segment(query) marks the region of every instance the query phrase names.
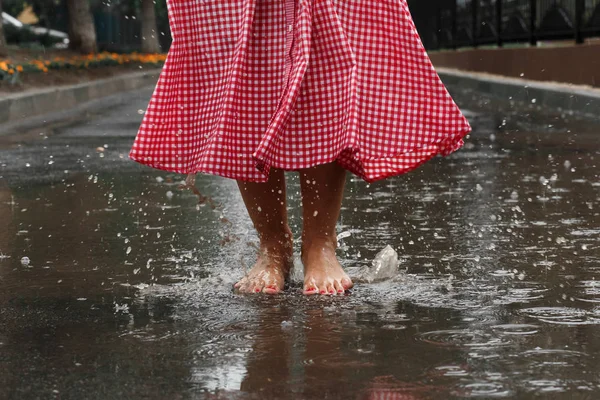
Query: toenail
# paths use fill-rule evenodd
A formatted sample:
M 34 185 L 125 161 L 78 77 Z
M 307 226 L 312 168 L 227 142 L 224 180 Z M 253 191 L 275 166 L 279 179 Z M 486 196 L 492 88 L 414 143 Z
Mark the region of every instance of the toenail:
M 330 294 L 335 294 L 336 293 L 333 289 L 332 291 L 331 289 Z
M 261 291 L 260 288 L 256 288 L 253 290 L 257 293 L 259 293 Z
M 328 293 L 324 290 L 321 290 L 320 293 L 321 294 L 325 294 Z
M 338 290 L 338 293 L 344 293 L 344 290 L 340 290 L 342 289 Z

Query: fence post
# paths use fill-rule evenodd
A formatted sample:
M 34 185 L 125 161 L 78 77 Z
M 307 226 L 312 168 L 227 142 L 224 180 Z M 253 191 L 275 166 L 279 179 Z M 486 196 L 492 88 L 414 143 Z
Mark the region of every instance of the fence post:
M 575 31 L 575 40 L 578 45 L 584 42 L 582 27 L 583 23 L 583 16 L 585 8 L 584 0 L 575 0 L 575 21 L 574 25 Z
M 497 41 L 497 45 L 500 47 L 504 46 L 503 45 L 503 0 L 496 0 L 496 23 Z
M 479 0 L 471 0 L 472 21 L 472 43 L 473 47 L 477 47 L 478 43 L 478 7 L 479 9 L 478 4 Z
M 530 0 L 530 19 L 529 24 L 530 36 L 529 41 L 532 46 L 536 46 L 537 44 L 536 31 L 537 9 L 537 0 Z
M 456 50 L 458 46 L 457 43 L 457 30 L 458 32 L 457 25 L 457 0 L 453 0 L 451 3 L 452 7 L 451 13 L 452 25 L 452 40 L 451 47 Z
M 437 50 L 439 50 L 443 48 L 442 37 L 443 39 L 442 32 L 442 10 L 441 6 L 438 6 L 436 16 L 436 34 Z

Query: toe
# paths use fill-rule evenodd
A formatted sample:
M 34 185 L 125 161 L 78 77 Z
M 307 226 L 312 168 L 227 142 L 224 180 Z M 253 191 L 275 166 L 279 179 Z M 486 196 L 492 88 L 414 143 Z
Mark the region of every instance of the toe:
M 327 285 L 327 289 L 326 289 L 328 294 L 331 295 L 337 294 L 336 293 L 336 291 L 334 287 L 334 282 L 332 282 Z
M 238 282 L 234 284 L 234 288 L 239 289 L 245 284 L 246 280 L 246 278 L 242 278 L 242 279 L 238 281 Z
M 303 294 L 306 295 L 314 295 L 319 293 L 319 289 L 313 277 L 305 277 L 304 284 Z
M 342 285 L 345 291 L 346 290 L 351 289 L 354 285 L 350 278 L 343 278 L 341 282 Z
M 238 289 L 239 292 L 242 293 L 249 293 L 250 291 L 250 286 L 249 288 L 248 284 L 242 284 Z
M 337 293 L 338 294 L 342 294 L 346 291 L 345 290 L 341 282 L 336 280 L 334 283 L 334 288 Z
M 256 285 L 254 281 L 250 279 L 248 279 L 245 285 L 241 287 L 243 288 L 245 293 L 253 293 Z
M 247 281 L 244 279 L 243 279 L 234 286 L 237 291 L 241 293 L 245 293 L 247 290 Z
M 254 282 L 253 286 L 252 284 L 252 288 L 251 292 L 254 293 L 259 293 L 263 291 L 264 285 L 260 282 Z
M 272 284 L 264 287 L 263 292 L 263 293 L 268 294 L 274 295 L 275 294 L 279 294 L 281 291 L 279 287 L 276 285 Z
M 310 284 L 304 286 L 303 294 L 306 295 L 314 295 L 319 293 L 319 291 L 316 285 Z
M 242 293 L 258 293 L 262 291 L 262 286 L 259 286 L 257 282 L 254 280 L 248 279 L 243 283 L 238 290 Z

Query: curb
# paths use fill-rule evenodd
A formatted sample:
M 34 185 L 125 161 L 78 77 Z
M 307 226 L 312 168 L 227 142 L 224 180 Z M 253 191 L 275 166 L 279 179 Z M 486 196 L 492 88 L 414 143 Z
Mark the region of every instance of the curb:
M 600 89 L 583 86 L 558 83 L 527 80 L 480 73 L 472 73 L 446 68 L 436 68 L 439 76 L 445 84 L 454 86 L 463 90 L 471 90 L 481 94 L 485 94 L 501 100 L 517 102 L 560 110 L 565 110 L 583 114 L 598 118 L 600 114 Z
M 59 112 L 78 107 L 85 103 L 112 95 L 156 84 L 160 73 L 160 69 L 151 70 L 153 71 L 133 73 L 86 83 L 17 94 L 0 97 L 0 124 L 13 124 L 46 114 Z
M 121 93 L 155 85 L 160 74 L 160 68 L 151 71 L 135 73 L 80 84 L 10 95 L 0 98 L 0 136 L 7 133 L 4 128 L 14 131 L 17 126 L 48 122 L 43 116 L 54 113 L 64 113 L 82 107 L 87 103 Z M 505 101 L 516 102 L 584 114 L 596 118 L 600 117 L 600 89 L 550 82 L 541 82 L 480 73 L 473 73 L 445 68 L 436 68 L 438 74 L 445 84 L 464 90 L 469 90 Z

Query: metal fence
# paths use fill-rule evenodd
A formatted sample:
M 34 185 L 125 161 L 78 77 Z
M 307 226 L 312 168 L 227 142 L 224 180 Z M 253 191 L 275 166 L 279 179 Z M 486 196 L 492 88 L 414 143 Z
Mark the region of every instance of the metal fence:
M 453 48 L 494 44 L 500 46 L 513 42 L 527 42 L 533 45 L 542 40 L 573 40 L 577 43 L 583 43 L 586 37 L 600 36 L 600 0 L 413 0 L 408 1 L 415 23 L 425 45 L 429 49 Z
M 98 46 L 100 50 L 107 51 L 125 52 L 132 51 L 139 51 L 142 42 L 141 33 L 141 22 L 129 16 L 124 16 L 116 13 L 99 11 L 94 13 L 94 20 L 96 29 Z
M 103 2 L 97 2 L 96 6 L 92 8 L 96 30 L 98 45 L 99 49 L 118 52 L 142 51 L 142 35 L 142 29 L 141 10 L 131 6 L 130 2 Z M 154 0 L 155 5 L 157 29 L 158 29 L 157 36 L 161 47 L 163 51 L 167 51 L 171 44 L 171 35 L 168 18 L 165 0 Z M 129 4 L 129 8 L 123 6 Z

